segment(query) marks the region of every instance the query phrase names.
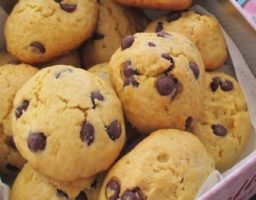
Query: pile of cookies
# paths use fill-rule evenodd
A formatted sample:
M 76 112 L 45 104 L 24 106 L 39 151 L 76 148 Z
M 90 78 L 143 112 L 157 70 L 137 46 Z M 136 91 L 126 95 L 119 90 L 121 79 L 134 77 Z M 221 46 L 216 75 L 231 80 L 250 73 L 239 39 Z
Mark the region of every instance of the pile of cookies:
M 191 0 L 173 1 L 162 1 L 84 0 L 20 0 L 13 9 L 5 24 L 5 34 L 8 53 L 0 52 L 0 95 L 2 100 L 0 112 L 0 175 L 14 176 L 18 175 L 12 187 L 11 200 L 49 200 L 149 200 L 194 199 L 200 188 L 210 174 L 216 169 L 222 172 L 228 169 L 237 161 L 249 138 L 251 131 L 250 119 L 244 95 L 237 81 L 232 77 L 221 72 L 212 71 L 221 67 L 227 59 L 227 47 L 220 25 L 214 17 L 191 11 L 174 11 L 152 21 L 145 16 L 142 10 L 123 6 L 130 5 L 142 8 L 152 8 L 172 10 L 186 9 L 191 4 Z

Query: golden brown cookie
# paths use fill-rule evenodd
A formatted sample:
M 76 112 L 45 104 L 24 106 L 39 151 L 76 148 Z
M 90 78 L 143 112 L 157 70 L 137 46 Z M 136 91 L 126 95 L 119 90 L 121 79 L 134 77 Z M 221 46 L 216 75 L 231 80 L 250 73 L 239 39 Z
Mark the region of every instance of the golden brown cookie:
M 3 51 L 1 52 L 0 53 L 0 66 L 7 64 L 20 64 L 20 61 L 19 60 L 8 53 L 4 51 Z
M 98 64 L 93 66 L 89 69 L 87 70 L 90 72 L 94 74 L 100 78 L 105 81 L 111 86 L 112 86 L 112 83 L 110 79 L 108 71 L 109 71 L 108 67 L 108 63 L 100 63 L 102 64 Z

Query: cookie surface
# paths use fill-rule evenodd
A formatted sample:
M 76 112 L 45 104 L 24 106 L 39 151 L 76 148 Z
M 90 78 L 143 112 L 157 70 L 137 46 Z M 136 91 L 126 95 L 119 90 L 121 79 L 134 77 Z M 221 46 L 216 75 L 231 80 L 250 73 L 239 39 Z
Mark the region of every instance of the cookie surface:
M 19 60 L 8 53 L 4 51 L 2 52 L 0 52 L 0 66 L 7 64 L 20 64 L 20 61 Z
M 8 51 L 13 55 L 26 63 L 35 64 L 46 62 L 62 55 L 68 51 L 77 48 L 85 39 L 89 38 L 92 33 L 96 23 L 98 9 L 96 0 L 69 0 L 59 1 L 47 0 L 43 1 L 37 0 L 26 0 L 18 2 L 12 11 L 7 20 L 5 28 L 5 34 Z
M 128 36 L 123 39 L 121 43 L 121 48 L 118 49 L 112 57 L 109 66 L 110 77 L 118 95 L 122 103 L 127 120 L 140 132 L 148 133 L 152 131 L 164 128 L 175 128 L 183 130 L 189 130 L 193 124 L 193 120 L 200 116 L 202 95 L 204 90 L 205 78 L 203 62 L 199 52 L 189 40 L 180 34 L 174 33 L 170 34 L 163 32 L 157 33 L 139 33 L 132 36 Z
M 165 200 L 185 200 L 193 199 L 208 176 L 214 169 L 214 163 L 212 159 L 207 153 L 201 142 L 194 136 L 190 133 L 177 130 L 166 129 L 154 132 L 140 143 L 129 153 L 118 161 L 110 170 L 105 178 L 100 192 L 100 196 L 99 200 L 124 199 L 154 200 L 158 199 Z
M 214 159 L 216 164 L 216 168 L 221 171 L 225 171 L 231 167 L 239 157 L 246 144 L 251 133 L 251 127 L 250 118 L 247 107 L 246 102 L 240 87 L 236 80 L 232 77 L 223 73 L 217 72 L 213 72 L 211 73 L 206 73 L 207 86 L 204 100 L 202 117 L 198 123 L 195 123 L 193 132 L 200 139 Z
M 154 21 L 147 27 L 146 32 L 159 32 L 157 31 L 175 32 L 180 33 L 191 39 L 191 40 L 201 53 L 205 66 L 206 70 L 212 70 L 221 67 L 227 59 L 227 46 L 220 26 L 218 22 L 214 17 L 189 11 L 180 13 L 178 12 L 171 13 Z
M 125 138 L 125 130 L 121 105 L 115 93 L 110 86 L 98 77 L 82 69 L 61 65 L 43 69 L 31 79 L 20 89 L 15 98 L 14 105 L 15 109 L 22 107 L 24 100 L 30 103 L 24 111 L 21 116 L 12 115 L 13 122 L 14 138 L 17 147 L 21 153 L 29 162 L 34 169 L 51 178 L 58 181 L 70 181 L 78 179 L 90 177 L 101 171 L 106 170 L 118 156 L 124 144 Z
M 108 71 L 109 71 L 108 67 L 108 63 L 102 63 L 100 64 L 92 66 L 89 70 L 88 68 L 88 71 L 94 74 L 100 78 L 105 81 L 111 86 L 112 86 L 112 83 L 110 79 Z
M 97 185 L 93 184 L 97 181 L 96 177 L 85 180 L 79 180 L 79 181 L 67 184 L 53 182 L 49 179 L 37 172 L 28 164 L 26 164 L 16 179 L 12 188 L 11 196 L 11 200 L 35 200 L 33 199 L 42 200 L 61 200 L 65 199 L 76 200 L 98 200 L 98 196 L 100 183 Z

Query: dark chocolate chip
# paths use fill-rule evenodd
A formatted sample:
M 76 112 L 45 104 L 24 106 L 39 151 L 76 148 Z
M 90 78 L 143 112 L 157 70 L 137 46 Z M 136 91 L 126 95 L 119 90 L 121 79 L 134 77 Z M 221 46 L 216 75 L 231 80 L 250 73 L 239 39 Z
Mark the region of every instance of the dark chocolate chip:
M 122 39 L 121 44 L 121 49 L 124 50 L 132 46 L 135 40 L 134 36 L 130 35 L 126 36 Z
M 167 60 L 171 63 L 168 68 L 168 72 L 172 70 L 174 67 L 174 61 L 172 57 L 167 53 L 164 53 L 160 56 L 163 58 Z
M 198 79 L 200 72 L 199 68 L 197 64 L 193 62 L 189 62 L 189 67 L 192 71 L 196 79 Z
M 96 179 L 91 183 L 90 187 L 96 189 L 97 187 L 97 179 Z
M 76 4 L 70 4 L 61 2 L 59 3 L 61 8 L 61 9 L 67 12 L 74 12 L 76 10 L 77 6 Z
M 93 35 L 92 39 L 95 40 L 99 40 L 104 39 L 105 36 L 102 34 L 98 32 L 94 32 Z
M 102 101 L 104 101 L 104 96 L 98 91 L 93 91 L 91 94 L 91 100 L 93 105 L 93 109 L 96 108 L 96 104 L 95 100 Z
M 138 187 L 135 188 L 126 190 L 121 197 L 121 200 L 145 200 L 147 199 L 145 193 L 144 195 L 143 191 Z
M 124 76 L 127 78 L 128 78 L 134 75 L 138 74 L 137 71 L 132 68 L 132 64 L 130 60 L 126 60 L 128 61 L 125 61 L 123 69 Z
M 57 189 L 57 196 L 66 200 L 70 199 L 69 198 L 68 194 L 64 191 L 60 189 Z
M 30 44 L 30 45 L 33 49 L 34 50 L 36 51 L 34 52 L 38 52 L 42 54 L 43 54 L 47 51 L 46 50 L 43 44 L 39 42 L 35 41 Z
M 16 150 L 17 150 L 16 145 L 12 136 L 8 136 L 8 138 L 7 136 L 5 141 L 8 146 Z
M 192 126 L 193 122 L 193 118 L 190 116 L 186 119 L 185 126 L 185 130 L 190 130 Z
M 27 144 L 29 149 L 33 152 L 37 152 L 45 149 L 46 143 L 46 139 L 47 139 L 44 133 L 40 132 L 36 132 L 34 133 L 30 133 L 27 140 Z
M 6 164 L 6 169 L 10 170 L 8 171 L 16 172 L 20 170 L 19 168 L 9 163 Z
M 228 92 L 233 90 L 233 83 L 231 81 L 227 80 L 225 81 L 220 83 L 220 86 L 223 91 Z
M 117 200 L 119 198 L 120 190 L 120 185 L 118 180 L 116 179 L 118 178 L 111 178 L 109 182 L 107 184 L 105 190 L 105 195 L 107 199 L 108 200 Z
M 169 33 L 161 31 L 162 32 L 158 32 L 157 35 L 159 37 L 167 38 L 171 36 Z
M 221 81 L 220 77 L 215 77 L 211 80 L 213 81 L 210 83 L 211 90 L 214 92 L 217 90 L 221 82 Z
M 65 73 L 70 73 L 74 72 L 70 69 L 64 69 L 60 71 L 55 74 L 55 78 L 57 79 L 61 78 L 61 76 Z
M 107 133 L 112 140 L 116 140 L 117 139 L 121 136 L 122 130 L 121 124 L 116 120 L 112 122 L 107 128 Z
M 181 12 L 173 12 L 166 15 L 166 21 L 169 22 L 174 21 L 180 18 L 181 16 Z
M 77 196 L 75 200 L 88 200 L 88 198 L 85 192 L 83 191 L 81 191 L 78 196 Z
M 89 146 L 94 142 L 94 129 L 93 125 L 87 122 L 84 122 L 80 131 L 80 137 L 83 142 L 87 143 L 88 147 Z
M 159 21 L 161 22 L 157 22 L 159 23 L 157 24 L 155 32 L 159 32 L 163 30 L 163 22 Z
M 174 78 L 170 76 L 162 76 L 157 80 L 156 85 L 156 87 L 160 95 L 165 96 L 172 94 L 177 88 L 177 84 Z
M 213 131 L 213 132 L 215 135 L 223 137 L 227 135 L 227 130 L 223 125 L 217 124 L 213 124 L 211 127 Z
M 152 42 L 148 42 L 148 46 L 151 47 L 155 47 L 156 45 Z
M 127 85 L 132 85 L 134 87 L 138 87 L 139 86 L 139 82 L 132 76 L 133 77 L 126 78 L 124 82 L 124 87 L 129 86 Z
M 16 65 L 21 64 L 21 61 L 17 60 L 12 60 L 10 61 L 6 64 L 11 64 Z
M 15 115 L 17 119 L 20 118 L 27 109 L 29 105 L 30 102 L 27 100 L 23 100 L 23 101 L 15 110 Z

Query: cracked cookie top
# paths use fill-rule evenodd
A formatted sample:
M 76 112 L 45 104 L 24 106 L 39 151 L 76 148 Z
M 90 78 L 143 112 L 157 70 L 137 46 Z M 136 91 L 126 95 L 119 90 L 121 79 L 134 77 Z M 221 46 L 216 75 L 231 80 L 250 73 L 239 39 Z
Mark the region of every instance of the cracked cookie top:
M 14 138 L 18 148 L 22 154 L 36 170 L 53 179 L 61 181 L 69 181 L 82 178 L 87 178 L 95 174 L 108 168 L 118 156 L 124 144 L 125 136 L 125 130 L 121 105 L 115 93 L 109 85 L 96 76 L 84 70 L 68 66 L 60 65 L 43 69 L 27 82 L 17 94 L 14 102 L 15 112 L 13 115 L 13 122 Z

